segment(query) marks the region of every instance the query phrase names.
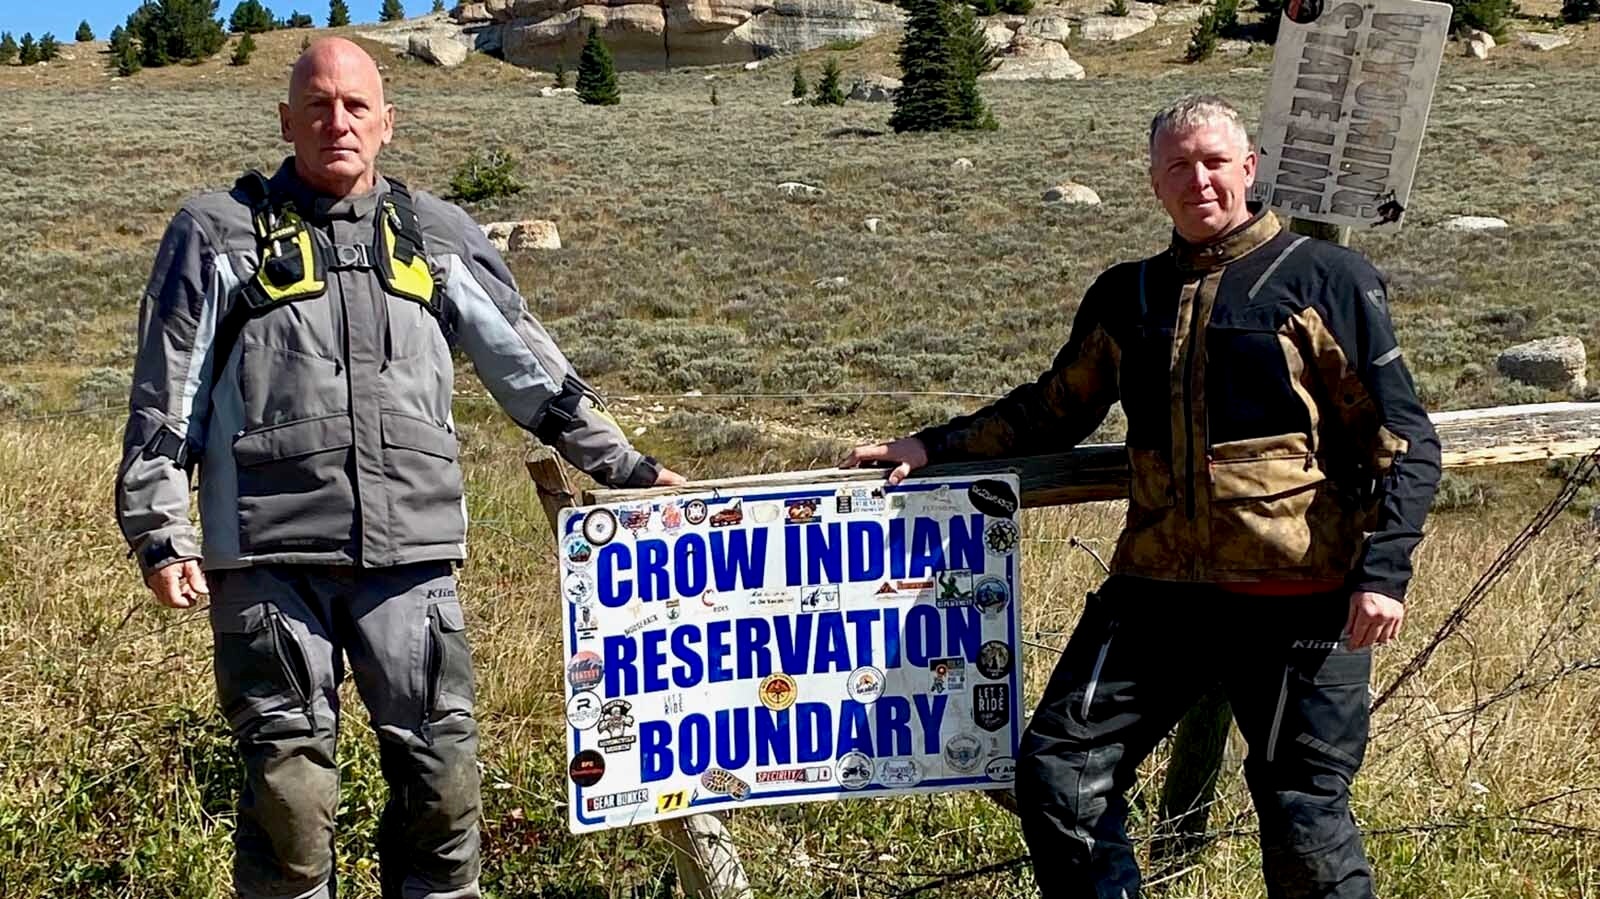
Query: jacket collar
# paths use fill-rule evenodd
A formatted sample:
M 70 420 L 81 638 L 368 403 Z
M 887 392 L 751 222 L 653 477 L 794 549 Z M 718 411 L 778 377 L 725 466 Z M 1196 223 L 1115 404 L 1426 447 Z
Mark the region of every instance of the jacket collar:
M 1251 202 L 1247 207 L 1254 213 L 1247 222 L 1230 232 L 1205 243 L 1195 244 L 1188 242 L 1174 231 L 1169 253 L 1180 269 L 1202 271 L 1223 267 L 1245 256 L 1280 233 L 1281 226 L 1275 214 L 1261 204 Z
M 270 180 L 272 189 L 293 201 L 298 212 L 306 218 L 319 220 L 340 219 L 355 221 L 369 217 L 389 188 L 387 180 L 381 176 L 377 177 L 373 188 L 363 193 L 341 198 L 333 197 L 318 192 L 299 177 L 295 169 L 295 157 L 286 157 Z

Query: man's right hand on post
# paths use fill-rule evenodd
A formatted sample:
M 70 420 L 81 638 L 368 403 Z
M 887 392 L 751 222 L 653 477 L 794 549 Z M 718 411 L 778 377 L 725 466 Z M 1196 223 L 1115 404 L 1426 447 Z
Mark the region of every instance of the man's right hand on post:
M 928 464 L 927 448 L 919 438 L 905 437 L 890 442 L 857 446 L 838 464 L 838 468 L 855 468 L 863 465 L 887 462 L 896 464 L 887 479 L 888 485 L 893 486 L 904 480 L 911 472 Z
M 199 597 L 209 596 L 209 589 L 198 559 L 189 559 L 165 566 L 150 573 L 146 578 L 147 585 L 161 604 L 170 608 L 189 609 Z

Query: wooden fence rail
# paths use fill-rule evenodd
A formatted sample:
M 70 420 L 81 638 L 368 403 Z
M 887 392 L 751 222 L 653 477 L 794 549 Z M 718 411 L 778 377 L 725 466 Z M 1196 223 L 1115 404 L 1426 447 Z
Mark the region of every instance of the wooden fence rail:
M 1461 468 L 1584 456 L 1600 450 L 1600 403 L 1555 403 L 1438 413 L 1431 417 L 1440 436 L 1445 468 Z M 1222 766 L 1232 716 L 1225 701 L 1214 695 L 1195 707 L 1179 726 L 1160 807 L 1167 826 L 1155 853 L 1160 860 L 1178 858 L 1199 847 Z M 1057 454 L 929 466 L 915 473 L 920 477 L 959 477 L 1010 470 L 1019 474 L 1023 506 L 1033 508 L 1126 498 L 1130 474 L 1122 445 L 1090 445 Z M 720 817 L 701 815 L 660 824 L 664 836 L 673 847 L 679 879 L 686 895 L 701 899 L 747 899 L 752 894 L 736 850 Z M 680 488 L 594 489 L 583 494 L 584 504 L 613 503 L 665 495 L 813 483 L 859 482 L 881 479 L 884 471 L 824 469 L 693 482 Z M 575 503 L 576 495 L 558 458 L 541 448 L 528 458 L 528 469 L 538 486 L 541 502 L 554 528 L 560 509 Z M 1000 794 L 987 794 L 1014 811 L 1015 805 Z

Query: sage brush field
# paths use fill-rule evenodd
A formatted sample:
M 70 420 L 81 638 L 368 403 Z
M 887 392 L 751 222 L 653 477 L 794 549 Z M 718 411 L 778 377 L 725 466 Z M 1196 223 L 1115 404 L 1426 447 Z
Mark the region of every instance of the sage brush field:
M 482 221 L 544 217 L 558 221 L 565 249 L 510 259 L 529 302 L 647 450 L 695 476 L 830 465 L 851 439 L 903 431 L 969 408 L 1048 365 L 1091 278 L 1110 263 L 1159 251 L 1168 233 L 1144 175 L 1144 131 L 1152 111 L 1182 92 L 1212 90 L 1258 109 L 1269 53 L 1177 65 L 1186 31 L 1166 26 L 1111 50 L 1074 48 L 1092 78 L 1079 82 L 986 85 L 1000 131 L 957 135 L 828 136 L 837 128 L 887 132 L 886 104 L 783 108 L 793 67 L 622 75 L 622 106 L 599 109 L 536 94 L 548 81 L 480 57 L 446 72 L 382 56 L 402 120 L 385 171 L 440 193 L 473 149 L 515 154 L 527 190 L 472 212 Z M 46 72 L 0 69 L 0 331 L 0 732 L 0 896 L 199 897 L 226 895 L 237 762 L 214 704 L 205 613 L 157 609 L 125 556 L 110 504 L 139 294 L 164 222 L 185 196 L 281 158 L 275 107 L 298 37 L 267 33 L 248 67 L 209 63 L 109 80 L 91 49 Z M 1474 616 L 1380 712 L 1355 803 L 1384 896 L 1400 899 L 1600 896 L 1600 672 L 1596 533 L 1570 513 L 1533 544 Z M 1494 353 L 1521 340 L 1572 333 L 1600 347 L 1600 263 L 1591 232 L 1600 211 L 1600 83 L 1589 30 L 1567 57 L 1507 51 L 1488 64 L 1447 57 L 1404 233 L 1356 241 L 1392 278 L 1399 333 L 1425 399 L 1435 410 L 1564 398 L 1495 375 Z M 461 588 L 475 640 L 485 771 L 485 886 L 496 897 L 670 897 L 674 888 L 669 850 L 646 828 L 575 839 L 566 832 L 559 612 L 548 527 L 519 462 L 528 444 L 464 368 L 458 387 L 473 534 Z M 734 815 L 730 827 L 761 897 L 883 897 L 1025 853 L 1014 817 L 969 794 L 800 806 Z M 1569 466 L 1533 466 L 1458 479 L 1421 549 L 1406 635 L 1378 656 L 1376 687 L 1390 683 L 1530 516 L 1556 492 Z M 1025 514 L 1029 700 L 1036 697 L 1100 570 L 1069 538 L 1106 550 L 1122 515 L 1116 503 Z M 1243 779 L 1231 765 L 1213 815 L 1210 851 L 1153 886 L 1155 896 L 1261 897 L 1257 850 Z M 338 851 L 344 896 L 377 896 L 374 835 L 384 793 L 373 736 L 348 690 Z M 922 895 L 1032 897 L 1025 866 L 1005 866 Z M 892 40 L 839 52 L 846 75 L 891 71 Z M 1095 188 L 1104 206 L 1048 206 L 1041 192 L 1069 178 Z M 1166 750 L 1148 761 L 1134 827 L 1148 837 Z M 1445 232 L 1438 223 L 1455 214 L 1500 215 L 1511 229 L 1489 236 Z M 778 191 L 788 180 L 822 189 L 809 198 Z M 828 53 L 803 60 L 813 80 Z M 860 396 L 873 390 L 952 395 Z

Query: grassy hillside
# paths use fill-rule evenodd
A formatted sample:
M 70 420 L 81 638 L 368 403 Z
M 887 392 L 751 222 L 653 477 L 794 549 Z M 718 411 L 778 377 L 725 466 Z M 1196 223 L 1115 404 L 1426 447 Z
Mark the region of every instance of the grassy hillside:
M 1179 65 L 1185 31 L 1161 27 L 1115 50 L 1076 49 L 1089 81 L 987 87 L 1002 130 L 983 135 L 828 137 L 838 127 L 886 131 L 887 105 L 784 108 L 791 66 L 622 76 L 623 106 L 602 111 L 535 94 L 548 80 L 480 58 L 446 72 L 381 55 L 402 122 L 386 170 L 437 192 L 473 147 L 505 147 L 518 155 L 529 190 L 475 214 L 480 219 L 555 218 L 566 249 L 511 260 L 530 303 L 585 372 L 611 395 L 641 445 L 695 475 L 827 464 L 848 438 L 912 428 L 981 402 L 969 396 L 824 396 L 857 390 L 992 394 L 1036 373 L 1059 346 L 1084 287 L 1108 263 L 1158 251 L 1166 231 L 1143 174 L 1142 136 L 1152 110 L 1182 92 L 1207 89 L 1259 106 L 1267 54 Z M 250 67 L 213 63 L 108 79 L 92 50 L 43 69 L 0 68 L 0 334 L 0 666 L 0 881 L 0 896 L 193 897 L 224 895 L 237 766 L 213 704 L 205 614 L 159 611 L 139 584 L 111 522 L 109 500 L 139 293 L 164 222 L 184 196 L 281 158 L 274 105 L 302 34 L 266 34 Z M 1385 897 L 1578 897 L 1600 892 L 1600 681 L 1584 667 L 1600 645 L 1593 533 L 1567 515 L 1517 565 L 1474 620 L 1380 716 L 1356 802 Z M 1569 332 L 1600 348 L 1600 269 L 1589 232 L 1600 208 L 1598 28 L 1548 55 L 1503 47 L 1487 65 L 1448 57 L 1404 234 L 1357 242 L 1393 277 L 1399 331 L 1428 403 L 1439 409 L 1557 398 L 1498 378 L 1493 353 L 1516 341 Z M 525 440 L 466 373 L 460 381 L 474 559 L 462 573 L 479 674 L 486 777 L 486 882 L 497 897 L 663 897 L 671 891 L 667 850 L 643 828 L 576 840 L 564 831 L 559 630 L 548 536 L 519 463 Z M 1024 852 L 1013 818 L 976 796 L 801 806 L 736 816 L 732 829 L 761 896 L 883 896 Z M 1412 621 L 1401 644 L 1380 654 L 1378 684 L 1387 683 L 1558 482 L 1536 467 L 1481 478 L 1437 518 L 1419 556 Z M 1121 509 L 1104 504 L 1026 514 L 1030 695 L 1035 697 L 1099 570 L 1067 538 L 1108 545 Z M 376 896 L 372 838 L 383 796 L 373 737 L 348 695 L 339 868 L 347 896 Z M 1202 862 L 1157 886 L 1158 896 L 1260 897 L 1249 801 L 1234 776 L 1214 817 L 1220 842 Z M 1014 866 L 923 895 L 1031 896 L 1031 876 Z M 1092 185 L 1106 202 L 1096 209 L 1046 207 L 1041 191 L 1067 178 Z M 1500 236 L 1460 236 L 1435 227 L 1446 215 L 1499 214 L 1513 226 Z M 841 54 L 846 72 L 883 71 L 893 42 L 875 41 Z M 786 198 L 775 185 L 793 179 L 824 188 L 816 199 Z M 803 394 L 769 399 L 679 396 L 688 392 Z M 1166 760 L 1158 753 L 1145 770 L 1156 785 Z

